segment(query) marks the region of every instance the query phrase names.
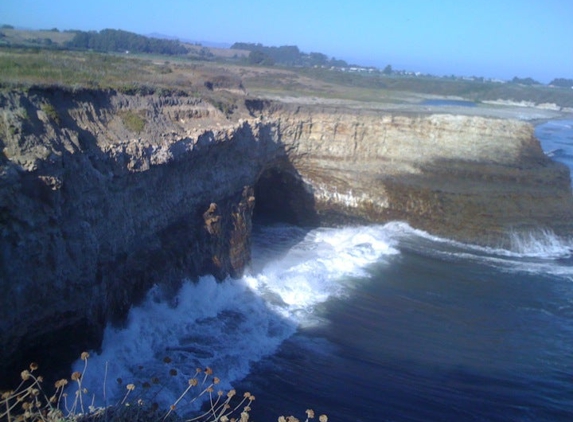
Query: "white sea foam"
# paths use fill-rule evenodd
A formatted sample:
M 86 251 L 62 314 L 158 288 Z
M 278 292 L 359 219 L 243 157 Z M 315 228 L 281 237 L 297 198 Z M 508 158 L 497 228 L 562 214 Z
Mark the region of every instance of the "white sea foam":
M 280 344 L 300 327 L 322 323 L 314 313 L 315 306 L 331 298 L 347 294 L 353 289 L 348 277 L 366 277 L 365 267 L 384 256 L 399 253 L 392 246 L 387 230 L 381 226 L 367 228 L 319 229 L 305 233 L 302 229 L 288 226 L 276 226 L 256 233 L 254 253 L 254 266 L 257 270 L 239 280 L 228 280 L 219 284 L 211 277 L 203 277 L 197 283 L 185 282 L 175 299 L 164 301 L 158 289 L 150 291 L 143 305 L 131 309 L 125 327 L 120 329 L 108 327 L 105 331 L 101 354 L 92 351 L 84 384 L 99 404 L 103 404 L 102 381 L 107 377 L 105 398 L 108 404 L 118 402 L 125 392 L 126 383 L 135 382 L 138 386 L 156 376 L 160 378 L 163 388 L 155 399 L 164 407 L 171 405 L 186 387 L 196 368 L 211 367 L 223 381 L 221 388 L 230 388 L 230 383 L 247 376 L 251 364 L 274 352 Z M 76 362 L 74 370 L 80 370 L 84 362 Z M 168 375 L 170 368 L 178 371 L 176 376 Z M 167 355 L 173 362 L 162 362 Z M 117 378 L 121 378 L 123 383 L 118 385 Z
M 462 255 L 475 255 L 476 257 L 491 256 L 518 258 L 558 259 L 571 257 L 573 253 L 573 239 L 558 236 L 551 229 L 541 229 L 508 233 L 509 243 L 509 248 L 480 246 L 461 242 L 436 236 L 422 230 L 416 229 L 403 222 L 392 222 L 385 226 L 388 232 L 388 236 L 397 240 L 408 238 L 413 240 L 422 239 L 432 242 L 434 246 L 441 245 L 449 246 L 445 251 Z

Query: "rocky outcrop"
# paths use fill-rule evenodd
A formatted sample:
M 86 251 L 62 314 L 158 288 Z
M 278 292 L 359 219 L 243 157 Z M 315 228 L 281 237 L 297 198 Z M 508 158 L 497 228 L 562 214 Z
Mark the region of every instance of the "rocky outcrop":
M 327 109 L 292 107 L 273 114 L 282 137 L 292 145 L 291 160 L 306 183 L 312 188 L 316 210 L 321 214 L 331 214 L 372 222 L 400 219 L 433 233 L 471 243 L 508 247 L 512 233 L 543 227 L 562 233 L 571 233 L 571 219 L 573 206 L 568 168 L 552 161 L 544 155 L 531 125 L 522 121 L 442 114 L 397 113 L 387 114 L 365 110 L 351 112 Z
M 69 344 L 74 357 L 80 348 L 97 347 L 106 322 L 120 321 L 153 284 L 162 284 L 166 295 L 175 290 L 183 277 L 212 274 L 219 278 L 240 275 L 250 259 L 251 215 L 265 213 L 302 225 L 353 221 L 378 222 L 399 219 L 434 233 L 465 241 L 502 245 L 511 231 L 542 227 L 570 235 L 573 208 L 568 170 L 545 157 L 528 123 L 479 117 L 385 112 L 372 110 L 273 103 L 236 97 L 233 108 L 191 97 L 128 96 L 109 91 L 38 90 L 0 95 L 0 282 L 0 360 L 6 367 L 47 353 L 54 345 Z

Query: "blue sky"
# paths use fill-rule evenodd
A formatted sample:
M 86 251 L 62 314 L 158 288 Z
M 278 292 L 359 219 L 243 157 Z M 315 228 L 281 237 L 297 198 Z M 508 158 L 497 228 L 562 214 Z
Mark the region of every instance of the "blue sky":
M 319 52 L 354 63 L 382 67 L 390 63 L 393 68 L 443 75 L 472 75 L 510 79 L 514 76 L 531 77 L 545 83 L 556 77 L 573 78 L 573 0 L 406 0 L 384 1 L 357 0 L 349 1 L 325 0 L 287 1 L 255 0 L 241 1 L 219 0 L 142 0 L 134 1 L 112 0 L 0 0 L 0 23 L 35 29 L 46 28 L 97 30 L 108 28 L 121 29 L 144 34 L 159 33 L 195 40 L 232 43 L 237 41 L 262 43 L 266 45 L 297 45 L 304 52 Z

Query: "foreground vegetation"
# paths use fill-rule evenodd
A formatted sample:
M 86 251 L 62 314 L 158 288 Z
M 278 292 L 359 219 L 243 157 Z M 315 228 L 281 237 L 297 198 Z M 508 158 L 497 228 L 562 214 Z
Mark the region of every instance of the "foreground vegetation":
M 85 352 L 80 355 L 84 365 L 81 372 L 72 372 L 70 379 L 61 379 L 55 382 L 52 394 L 47 392 L 42 376 L 36 375 L 39 366 L 33 362 L 28 369 L 21 372 L 21 382 L 15 389 L 1 393 L 0 400 L 0 419 L 12 422 L 34 421 L 51 422 L 102 421 L 110 422 L 129 421 L 154 421 L 225 422 L 234 421 L 247 422 L 250 417 L 251 407 L 256 397 L 247 392 L 239 397 L 234 389 L 227 392 L 216 389 L 220 381 L 210 368 L 203 369 L 197 368 L 193 377 L 189 378 L 187 387 L 168 409 L 162 409 L 155 400 L 163 388 L 160 376 L 153 376 L 148 380 L 125 384 L 125 395 L 115 403 L 101 407 L 95 406 L 96 394 L 86 389 L 82 383 L 88 367 L 89 354 Z M 168 375 L 172 377 L 178 375 L 178 370 L 171 366 L 172 360 L 165 356 L 164 361 Z M 191 416 L 183 417 L 180 414 L 188 414 L 188 407 L 198 403 L 204 402 L 202 409 Z M 279 422 L 299 422 L 295 416 L 279 416 Z M 306 422 L 315 417 L 313 410 L 306 411 Z M 105 396 L 106 386 L 106 379 L 102 380 L 103 401 L 108 402 Z M 320 415 L 319 422 L 328 422 L 327 415 Z M 124 381 L 118 378 L 115 382 L 123 386 Z

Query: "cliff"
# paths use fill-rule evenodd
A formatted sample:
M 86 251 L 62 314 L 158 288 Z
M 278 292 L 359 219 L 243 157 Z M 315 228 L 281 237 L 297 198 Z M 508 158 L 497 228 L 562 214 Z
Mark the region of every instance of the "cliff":
M 286 221 L 306 225 L 356 222 L 381 222 L 398 219 L 440 235 L 479 244 L 507 245 L 509 232 L 546 227 L 564 235 L 571 235 L 573 206 L 568 169 L 545 158 L 529 124 L 514 120 L 401 111 L 397 112 L 318 105 L 285 104 L 233 96 L 229 106 L 185 96 L 130 96 L 111 91 L 33 89 L 26 92 L 11 91 L 0 95 L 0 265 L 0 359 L 5 369 L 41 355 L 48 360 L 50 351 L 64 342 L 74 358 L 80 349 L 98 347 L 105 323 L 120 320 L 154 283 L 162 285 L 166 295 L 175 290 L 183 277 L 212 274 L 219 278 L 240 275 L 250 259 L 250 234 L 253 214 L 269 214 Z
M 548 228 L 564 234 L 571 231 L 572 200 L 568 169 L 545 156 L 530 124 L 523 121 L 460 115 L 408 113 L 383 113 L 365 110 L 351 112 L 338 110 L 295 107 L 272 114 L 280 130 L 281 136 L 296 150 L 289 155 L 299 174 L 312 189 L 316 209 L 321 215 L 333 213 L 369 222 L 405 220 L 414 226 L 445 237 L 483 245 L 509 247 L 512 233 Z

